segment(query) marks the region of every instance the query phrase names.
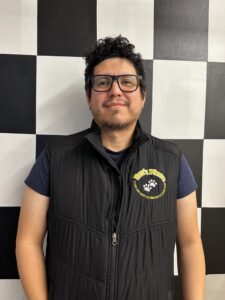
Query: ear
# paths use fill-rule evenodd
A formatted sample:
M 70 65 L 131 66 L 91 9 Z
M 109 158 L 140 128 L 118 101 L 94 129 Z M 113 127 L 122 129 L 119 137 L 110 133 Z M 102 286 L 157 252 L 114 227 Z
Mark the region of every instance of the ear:
M 90 99 L 89 95 L 87 91 L 85 91 L 87 103 L 89 107 L 90 110 L 90 105 L 91 97 Z
M 146 99 L 146 92 L 145 92 L 142 98 L 142 106 L 143 104 L 142 108 L 143 110 L 144 106 Z

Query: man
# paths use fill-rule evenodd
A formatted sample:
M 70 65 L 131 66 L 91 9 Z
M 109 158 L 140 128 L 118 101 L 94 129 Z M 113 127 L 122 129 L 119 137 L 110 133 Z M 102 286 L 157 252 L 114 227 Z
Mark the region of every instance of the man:
M 175 241 L 177 242 L 178 261 L 184 300 L 203 300 L 205 266 L 202 246 L 197 223 L 196 194 L 196 184 L 188 164 L 177 145 L 150 136 L 141 129 L 138 119 L 145 103 L 146 87 L 143 63 L 140 54 L 134 53 L 134 46 L 125 38 L 119 36 L 115 38 L 107 38 L 98 41 L 95 48 L 86 56 L 85 87 L 89 109 L 94 117 L 91 128 L 72 135 L 56 139 L 49 144 L 38 159 L 27 179 L 19 222 L 16 253 L 21 280 L 25 291 L 29 300 L 61 299 L 94 300 L 112 299 L 125 300 L 160 300 L 173 299 L 173 257 Z M 42 249 L 43 241 L 46 231 L 48 232 L 46 263 Z

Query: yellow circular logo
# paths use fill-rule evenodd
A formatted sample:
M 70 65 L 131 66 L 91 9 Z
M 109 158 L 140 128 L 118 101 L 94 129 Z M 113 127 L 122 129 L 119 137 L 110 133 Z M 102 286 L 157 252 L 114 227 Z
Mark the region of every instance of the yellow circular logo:
M 156 169 L 142 169 L 142 170 L 133 175 L 133 181 L 134 187 L 138 194 L 145 198 L 150 199 L 157 199 L 163 196 L 166 190 L 166 178 L 163 173 L 162 173 Z

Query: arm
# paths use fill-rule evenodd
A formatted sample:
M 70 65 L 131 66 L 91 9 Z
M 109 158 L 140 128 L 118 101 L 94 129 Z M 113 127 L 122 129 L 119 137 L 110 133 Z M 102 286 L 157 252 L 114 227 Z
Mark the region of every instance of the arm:
M 49 198 L 38 193 L 26 186 L 24 190 L 24 194 L 20 213 L 16 244 L 16 255 L 18 268 L 22 284 L 25 292 L 29 300 L 47 300 L 47 286 L 46 273 L 43 249 L 43 242 L 46 231 L 46 216 L 49 203 Z
M 181 281 L 181 285 L 183 297 L 183 300 L 204 300 L 205 272 L 205 263 L 203 249 L 201 240 L 198 228 L 197 216 L 196 193 L 194 192 L 187 196 L 178 200 L 177 201 L 177 246 L 178 266 L 179 274 Z

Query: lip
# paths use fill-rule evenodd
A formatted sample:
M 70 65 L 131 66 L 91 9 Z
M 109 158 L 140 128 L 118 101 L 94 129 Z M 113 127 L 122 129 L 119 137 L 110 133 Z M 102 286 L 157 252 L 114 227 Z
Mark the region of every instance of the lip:
M 105 106 L 108 107 L 114 107 L 123 106 L 127 106 L 123 103 L 119 102 L 112 102 L 114 103 L 110 103 Z

